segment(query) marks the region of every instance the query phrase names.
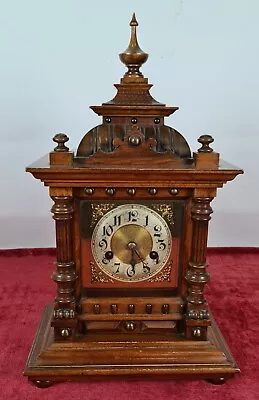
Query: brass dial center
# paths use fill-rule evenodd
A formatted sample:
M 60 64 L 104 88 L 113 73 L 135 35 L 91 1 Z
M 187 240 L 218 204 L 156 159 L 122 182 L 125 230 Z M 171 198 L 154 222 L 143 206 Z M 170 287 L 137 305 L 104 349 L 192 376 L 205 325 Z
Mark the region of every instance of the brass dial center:
M 132 224 L 128 224 L 123 226 L 117 230 L 114 234 L 111 239 L 111 249 L 115 256 L 117 256 L 123 263 L 128 264 L 132 263 L 136 264 L 140 262 L 146 258 L 152 250 L 153 246 L 153 241 L 151 236 L 149 232 L 143 227 L 139 225 Z
M 128 245 L 127 245 L 130 250 L 134 250 L 138 247 L 137 246 L 135 242 L 129 242 Z

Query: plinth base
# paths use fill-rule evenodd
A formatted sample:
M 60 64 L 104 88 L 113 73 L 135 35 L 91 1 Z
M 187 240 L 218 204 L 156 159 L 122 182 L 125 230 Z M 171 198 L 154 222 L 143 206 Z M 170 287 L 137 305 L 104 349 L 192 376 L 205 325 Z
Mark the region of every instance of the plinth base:
M 214 320 L 208 331 L 208 341 L 188 341 L 179 336 L 151 335 L 140 334 L 116 335 L 85 335 L 75 341 L 53 342 L 53 330 L 50 325 L 53 310 L 50 304 L 45 309 L 23 374 L 31 381 L 39 387 L 47 387 L 55 382 L 118 378 L 125 379 L 131 378 L 138 379 L 144 378 L 161 379 L 204 379 L 214 383 L 222 383 L 239 371 L 237 366 Z

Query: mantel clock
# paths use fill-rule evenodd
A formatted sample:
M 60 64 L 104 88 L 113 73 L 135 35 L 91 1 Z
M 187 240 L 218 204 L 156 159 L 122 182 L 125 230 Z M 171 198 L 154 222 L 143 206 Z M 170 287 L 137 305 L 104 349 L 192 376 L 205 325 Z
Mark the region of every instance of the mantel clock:
M 47 186 L 54 203 L 52 211 L 56 226 L 56 268 L 51 277 L 57 283 L 57 295 L 52 304 L 46 306 L 24 374 L 39 387 L 47 387 L 55 382 L 120 376 L 138 378 L 142 377 L 204 379 L 220 384 L 239 371 L 213 319 L 204 295 L 204 288 L 209 279 L 206 260 L 208 225 L 212 213 L 211 202 L 216 195 L 217 188 L 241 174 L 241 170 L 219 159 L 219 154 L 211 149 L 212 137 L 204 134 L 199 138 L 200 148 L 192 154 L 185 138 L 175 129 L 165 125 L 164 118 L 174 113 L 179 107 L 169 107 L 155 100 L 150 93 L 151 85 L 139 70 L 149 56 L 139 48 L 136 33 L 137 22 L 134 14 L 131 23 L 131 35 L 129 47 L 119 57 L 128 69 L 120 83 L 115 85 L 117 93 L 112 100 L 90 109 L 102 117 L 102 123 L 86 133 L 75 152 L 70 151 L 66 145 L 68 138 L 65 134 L 57 134 L 53 139 L 57 147 L 47 156 L 26 169 Z

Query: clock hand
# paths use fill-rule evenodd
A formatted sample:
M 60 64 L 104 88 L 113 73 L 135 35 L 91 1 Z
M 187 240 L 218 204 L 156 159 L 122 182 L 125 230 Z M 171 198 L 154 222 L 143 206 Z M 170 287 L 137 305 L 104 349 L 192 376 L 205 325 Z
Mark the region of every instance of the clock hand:
M 126 271 L 128 276 L 130 277 L 134 276 L 136 271 L 135 272 L 135 267 L 136 263 L 134 261 L 134 253 L 132 249 L 131 251 L 131 258 L 130 265 L 127 269 L 127 271 Z
M 135 251 L 135 253 L 142 263 L 143 265 L 143 269 L 146 270 L 148 271 L 146 272 L 150 272 L 150 267 L 148 267 L 147 262 L 146 264 L 143 258 L 142 258 L 137 249 L 137 246 L 135 242 L 129 242 L 128 244 L 128 248 L 130 249 L 132 253 L 131 264 L 132 266 L 132 262 L 134 253 Z M 134 262 L 134 268 L 135 266 L 136 262 L 135 264 Z
M 139 253 L 136 248 L 134 250 L 136 254 L 141 261 L 143 265 L 143 269 L 148 271 L 149 273 L 150 271 L 150 267 L 148 267 L 147 263 L 146 263 Z
M 135 273 L 135 268 L 136 262 L 134 260 L 134 249 L 135 243 L 131 242 L 128 245 L 128 247 L 131 251 L 131 257 L 130 264 L 132 268 L 131 269 L 129 272 L 130 272 L 130 276 L 128 272 L 127 273 L 130 277 L 131 273 L 133 276 Z

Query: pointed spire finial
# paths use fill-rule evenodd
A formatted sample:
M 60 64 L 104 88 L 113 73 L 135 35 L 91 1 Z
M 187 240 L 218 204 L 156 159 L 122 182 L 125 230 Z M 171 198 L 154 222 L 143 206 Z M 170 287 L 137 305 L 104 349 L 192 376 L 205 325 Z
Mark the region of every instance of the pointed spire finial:
M 138 21 L 137 23 L 135 12 L 134 12 L 132 16 L 131 23 L 130 21 L 130 26 L 138 26 Z
M 148 54 L 143 51 L 140 47 L 137 40 L 137 36 L 136 27 L 139 26 L 134 12 L 129 25 L 131 26 L 131 35 L 130 42 L 128 48 L 124 52 L 119 55 L 121 61 L 128 67 L 128 71 L 126 72 L 125 77 L 143 77 L 143 74 L 138 69 L 146 62 L 148 58 Z

